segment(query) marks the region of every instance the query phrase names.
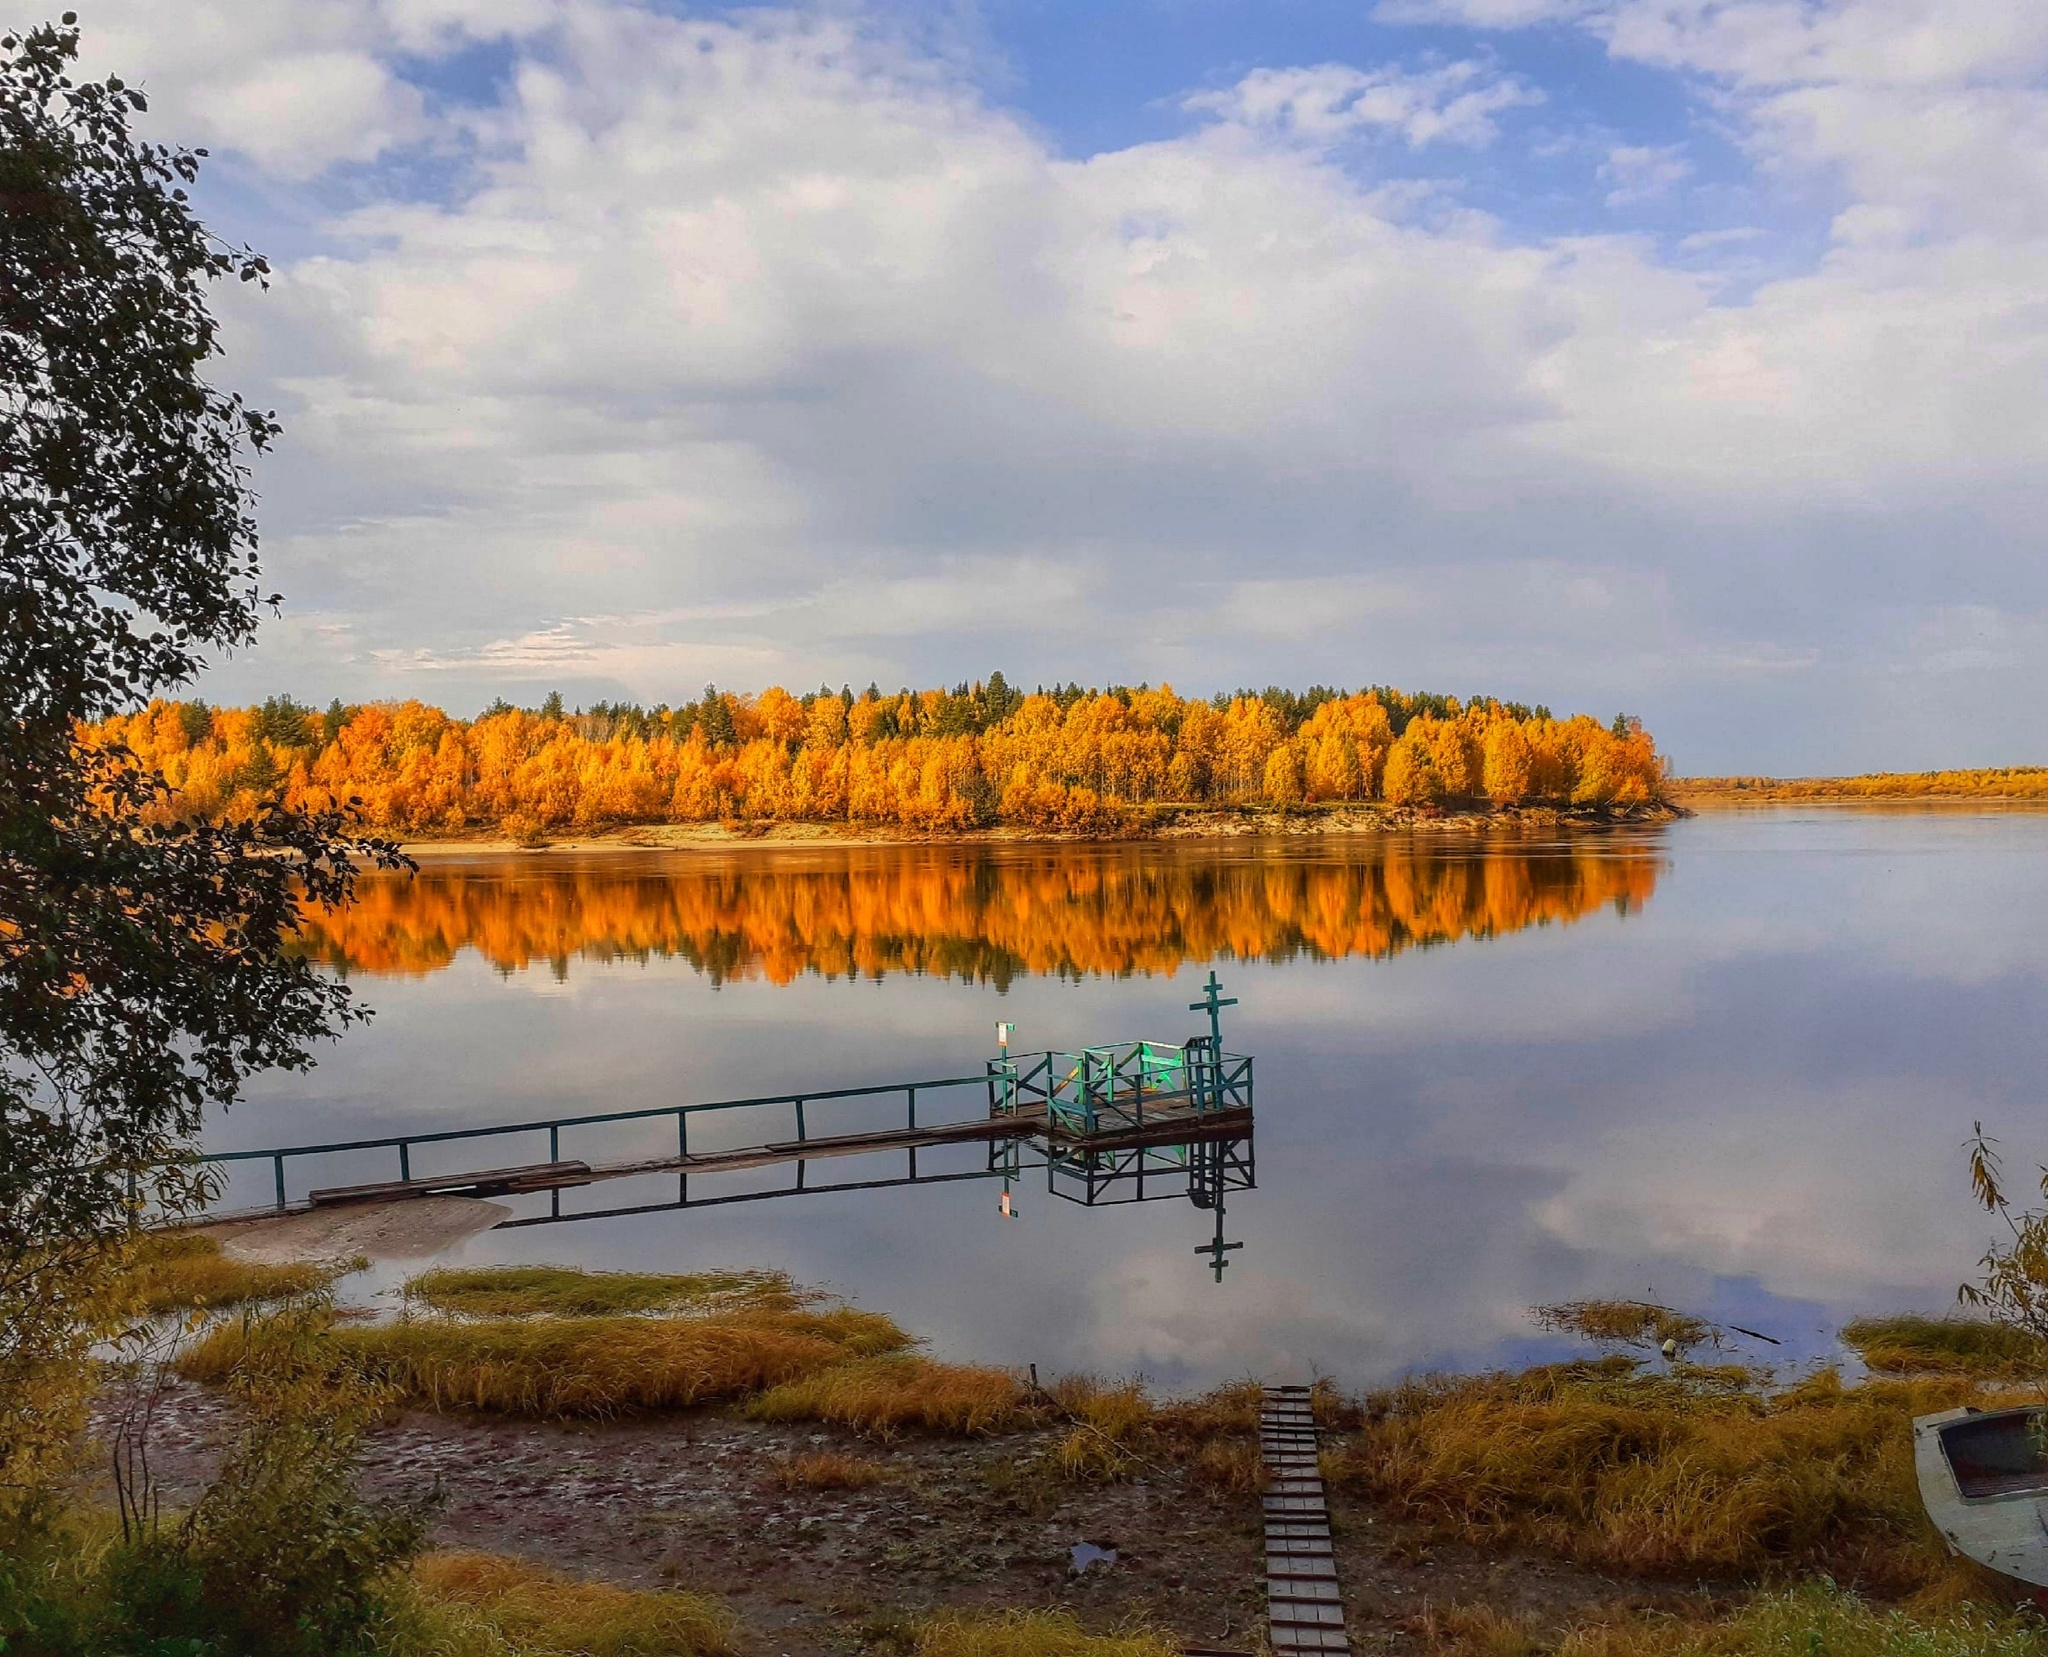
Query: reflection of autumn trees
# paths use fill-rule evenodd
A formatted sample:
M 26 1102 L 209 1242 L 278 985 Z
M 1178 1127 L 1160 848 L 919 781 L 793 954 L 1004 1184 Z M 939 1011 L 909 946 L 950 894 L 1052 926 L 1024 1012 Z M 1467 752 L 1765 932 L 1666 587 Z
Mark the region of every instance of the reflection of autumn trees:
M 508 865 L 422 870 L 414 880 L 370 880 L 353 910 L 312 920 L 304 944 L 319 959 L 356 973 L 427 973 L 446 966 L 466 946 L 505 971 L 545 960 L 680 957 L 716 980 L 915 972 L 1001 983 L 1018 974 L 1160 974 L 1192 960 L 1371 955 L 1578 919 L 1603 904 L 1626 911 L 1648 899 L 1657 874 L 1653 858 L 1592 850 L 1451 849 L 1397 842 L 1339 862 L 1269 854 L 1229 860 L 1162 855 L 1151 848 L 1053 848 L 1028 856 L 920 852 L 808 854 L 800 860 L 730 858 L 652 871 L 643 865 L 557 870 Z
M 415 702 L 313 712 L 281 699 L 251 710 L 161 703 L 98 728 L 98 737 L 121 742 L 178 791 L 167 809 L 205 816 L 246 816 L 268 797 L 315 809 L 357 800 L 371 825 L 416 834 L 494 826 L 519 836 L 627 822 L 737 819 L 876 822 L 939 830 L 1003 823 L 1078 830 L 1112 827 L 1141 805 L 1309 802 L 1633 804 L 1658 797 L 1664 770 L 1651 737 L 1633 720 L 1553 719 L 1544 708 L 1377 691 L 1183 699 L 1168 688 L 1016 696 L 999 679 L 949 692 L 732 696 L 712 690 L 681 709 L 604 708 L 581 714 L 503 708 L 466 722 Z

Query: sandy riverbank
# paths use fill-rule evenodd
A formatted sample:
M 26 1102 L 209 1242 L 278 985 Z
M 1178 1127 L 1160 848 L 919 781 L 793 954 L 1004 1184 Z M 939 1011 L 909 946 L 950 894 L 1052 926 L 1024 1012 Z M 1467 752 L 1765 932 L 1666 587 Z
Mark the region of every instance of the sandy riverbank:
M 1004 825 L 981 830 L 922 831 L 879 824 L 773 822 L 646 823 L 564 833 L 539 842 L 517 841 L 489 831 L 404 842 L 408 855 L 425 858 L 548 851 L 563 852 L 729 849 L 737 847 L 878 847 L 943 844 L 991 845 L 1276 837 L 1366 836 L 1399 833 L 1473 834 L 1578 829 L 1593 830 L 1674 820 L 1689 814 L 1681 805 L 1659 804 L 1611 809 L 1535 807 L 1458 810 L 1367 805 L 1177 809 L 1152 809 L 1121 832 L 1064 832 Z

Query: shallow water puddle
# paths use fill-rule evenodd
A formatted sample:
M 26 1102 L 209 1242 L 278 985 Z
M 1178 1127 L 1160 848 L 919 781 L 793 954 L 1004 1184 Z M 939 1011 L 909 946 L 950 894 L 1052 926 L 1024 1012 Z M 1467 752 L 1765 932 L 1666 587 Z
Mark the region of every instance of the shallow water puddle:
M 1073 1545 L 1070 1550 L 1071 1569 L 1075 1575 L 1083 1574 L 1093 1565 L 1111 1566 L 1116 1563 L 1118 1556 L 1117 1550 L 1112 1547 L 1105 1547 L 1083 1540 Z

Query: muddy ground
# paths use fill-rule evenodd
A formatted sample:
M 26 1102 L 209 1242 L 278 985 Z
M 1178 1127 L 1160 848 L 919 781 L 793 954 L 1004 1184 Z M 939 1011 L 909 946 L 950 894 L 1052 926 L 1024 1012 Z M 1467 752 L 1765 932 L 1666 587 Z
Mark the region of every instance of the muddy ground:
M 365 1482 L 375 1493 L 414 1500 L 438 1491 L 433 1544 L 525 1556 L 577 1575 L 639 1587 L 684 1586 L 725 1596 L 745 1626 L 747 1649 L 759 1657 L 844 1657 L 902 1616 L 938 1607 L 1064 1608 L 1095 1629 L 1141 1619 L 1196 1645 L 1251 1651 L 1261 1645 L 1264 1609 L 1259 1498 L 1188 1490 L 1175 1473 L 1109 1486 L 1062 1484 L 1032 1469 L 1035 1456 L 1055 1435 L 1016 1434 L 988 1441 L 906 1437 L 884 1446 L 808 1426 L 765 1425 L 708 1412 L 603 1426 L 558 1426 L 408 1413 L 371 1435 L 365 1458 Z M 1672 1605 L 1703 1590 L 1696 1584 L 1614 1579 L 1558 1562 L 1429 1545 L 1355 1500 L 1333 1497 L 1336 1551 L 1354 1650 L 1416 1650 L 1424 1609 L 1483 1604 L 1557 1625 L 1598 1605 Z M 151 1436 L 153 1465 L 168 1506 L 190 1499 L 211 1473 L 231 1415 L 220 1394 L 179 1381 L 163 1396 Z M 776 1458 L 829 1446 L 884 1462 L 894 1477 L 862 1491 L 778 1491 L 771 1480 Z M 1115 1562 L 1074 1569 L 1071 1550 L 1081 1541 L 1116 1550 Z

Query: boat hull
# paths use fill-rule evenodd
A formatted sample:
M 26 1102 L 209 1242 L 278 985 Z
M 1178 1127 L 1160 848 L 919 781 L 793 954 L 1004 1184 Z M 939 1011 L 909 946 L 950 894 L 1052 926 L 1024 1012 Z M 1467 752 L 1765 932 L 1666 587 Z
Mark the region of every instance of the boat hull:
M 2038 1588 L 2048 1588 L 2048 1462 L 2035 1408 L 1988 1412 L 1960 1409 L 1916 1418 L 1913 1424 L 1916 1475 L 1924 1506 L 1951 1549 L 1995 1571 Z

